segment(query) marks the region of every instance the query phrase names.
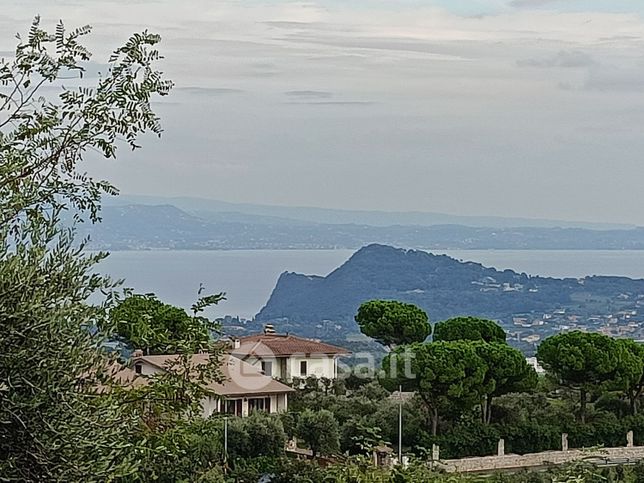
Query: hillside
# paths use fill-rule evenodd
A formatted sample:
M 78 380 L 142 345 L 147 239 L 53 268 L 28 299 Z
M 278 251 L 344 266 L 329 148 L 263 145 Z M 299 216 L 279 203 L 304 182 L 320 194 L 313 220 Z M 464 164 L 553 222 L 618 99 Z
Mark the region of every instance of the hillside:
M 311 335 L 321 335 L 325 332 L 337 335 L 358 331 L 352 316 L 363 301 L 378 298 L 400 300 L 416 304 L 427 311 L 432 322 L 460 315 L 475 315 L 499 320 L 516 339 L 517 345 L 529 347 L 534 335 L 541 336 L 568 328 L 587 327 L 593 330 L 613 331 L 615 335 L 630 335 L 639 338 L 639 323 L 644 320 L 640 313 L 644 308 L 644 281 L 620 277 L 589 277 L 582 279 L 559 279 L 531 276 L 510 270 L 500 271 L 471 262 L 461 262 L 447 256 L 371 244 L 359 250 L 343 265 L 325 277 L 309 276 L 293 273 L 282 273 L 267 304 L 256 316 L 256 323 L 275 322 L 281 327 Z
M 367 244 L 375 243 L 416 248 L 445 249 L 606 249 L 614 250 L 644 249 L 644 228 L 592 230 L 586 228 L 530 227 L 516 227 L 496 228 L 445 224 L 428 226 L 399 224 L 388 226 L 375 226 L 367 224 L 318 223 L 274 216 L 225 211 L 209 211 L 205 205 L 201 210 L 185 211 L 173 205 L 154 205 L 129 204 L 106 206 L 103 211 L 103 224 L 82 226 L 83 234 L 91 235 L 93 248 L 117 250 L 142 249 L 328 249 L 343 248 L 356 249 Z
M 255 221 L 266 218 L 318 224 L 363 225 L 378 227 L 386 227 L 395 225 L 418 226 L 449 225 L 459 225 L 472 227 L 495 228 L 529 227 L 536 228 L 580 228 L 594 230 L 617 230 L 635 228 L 635 225 L 526 218 L 491 216 L 473 216 L 417 211 L 387 211 L 330 209 L 324 208 L 251 204 L 247 203 L 234 203 L 202 198 L 184 197 L 168 197 L 129 195 L 124 195 L 106 200 L 106 205 L 140 204 L 147 205 L 172 205 L 189 213 L 208 217 L 213 214 L 234 213 L 252 216 Z

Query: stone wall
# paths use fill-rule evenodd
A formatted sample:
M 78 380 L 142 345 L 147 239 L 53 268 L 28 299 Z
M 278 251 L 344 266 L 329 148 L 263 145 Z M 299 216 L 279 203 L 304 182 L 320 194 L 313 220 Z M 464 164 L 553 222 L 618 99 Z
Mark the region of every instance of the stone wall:
M 434 466 L 449 472 L 490 472 L 500 470 L 515 470 L 553 466 L 584 460 L 600 464 L 623 464 L 634 463 L 644 459 L 644 447 L 632 447 L 632 436 L 627 438 L 629 446 L 612 448 L 578 449 L 545 452 L 521 455 L 511 454 L 503 454 L 504 445 L 501 440 L 499 444 L 499 454 L 494 456 L 465 458 L 461 459 L 444 460 L 434 459 Z M 438 452 L 436 447 L 434 453 L 436 457 Z

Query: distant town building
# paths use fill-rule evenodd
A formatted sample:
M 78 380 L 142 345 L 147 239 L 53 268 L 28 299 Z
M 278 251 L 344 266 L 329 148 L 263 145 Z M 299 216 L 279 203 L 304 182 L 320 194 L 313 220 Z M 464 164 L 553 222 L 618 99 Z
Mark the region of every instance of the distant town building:
M 546 372 L 545 371 L 542 366 L 541 367 L 536 357 L 526 357 L 526 362 L 534 368 L 538 375 L 539 374 L 543 374 Z

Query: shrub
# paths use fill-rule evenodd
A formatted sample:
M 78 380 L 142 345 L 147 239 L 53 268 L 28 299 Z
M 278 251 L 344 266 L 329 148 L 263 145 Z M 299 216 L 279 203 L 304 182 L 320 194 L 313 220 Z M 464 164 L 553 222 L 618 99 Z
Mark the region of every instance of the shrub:
M 562 432 L 559 427 L 534 421 L 525 421 L 520 423 L 505 427 L 499 429 L 500 434 L 505 438 L 506 448 L 508 452 L 520 454 L 532 453 L 556 449 L 560 449 Z
M 594 404 L 594 408 L 601 411 L 610 412 L 620 418 L 624 417 L 630 414 L 631 411 L 629 402 L 625 400 L 615 393 L 607 393 L 600 396 Z
M 278 417 L 259 412 L 254 412 L 249 417 L 243 418 L 233 418 L 229 424 L 228 435 L 228 447 L 229 453 L 232 458 L 251 458 L 261 456 L 278 456 L 283 455 L 286 441 L 286 435 L 282 423 Z
M 569 443 L 571 448 L 591 447 L 601 445 L 609 447 L 620 446 L 625 446 L 626 442 L 626 434 L 628 430 L 624 420 L 619 420 L 614 414 L 602 412 L 593 414 L 591 419 L 587 424 L 577 423 L 571 424 L 561 432 L 569 433 Z
M 479 421 L 464 421 L 457 424 L 449 431 L 444 434 L 434 437 L 430 435 L 426 435 L 421 442 L 421 446 L 425 448 L 431 448 L 433 444 L 439 445 L 441 459 L 446 459 L 459 458 L 471 456 L 487 456 L 496 454 L 498 441 L 501 437 L 499 431 L 495 426 L 487 425 Z
M 307 409 L 300 414 L 296 429 L 296 433 L 299 438 L 307 443 L 314 455 L 325 454 L 331 454 L 339 450 L 339 426 L 337 421 L 329 410 L 323 410 L 315 412 Z
M 270 474 L 270 483 L 322 483 L 325 477 L 324 472 L 315 462 L 290 459 L 285 457 L 260 457 L 258 458 L 250 458 L 235 461 L 228 476 L 230 477 L 228 481 L 234 481 L 238 483 L 255 483 L 259 481 L 267 481 L 262 478 Z
M 628 417 L 624 419 L 624 426 L 628 432 L 628 430 L 632 430 L 634 434 L 634 444 L 638 446 L 644 445 L 644 414 L 639 414 L 637 415 Z

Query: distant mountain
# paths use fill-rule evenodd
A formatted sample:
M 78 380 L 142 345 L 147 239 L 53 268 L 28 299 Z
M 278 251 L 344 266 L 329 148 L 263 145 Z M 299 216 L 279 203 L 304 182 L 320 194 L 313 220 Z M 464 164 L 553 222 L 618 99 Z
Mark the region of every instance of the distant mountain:
M 226 249 L 267 248 L 274 247 L 274 240 L 279 237 L 274 229 L 266 229 L 267 219 L 262 224 L 250 217 L 223 213 L 212 219 L 208 219 L 190 214 L 172 205 L 109 205 L 104 207 L 101 214 L 102 222 L 95 225 L 84 225 L 80 227 L 82 234 L 90 236 L 92 248 L 119 250 L 154 249 Z
M 254 318 L 257 325 L 272 321 L 280 329 L 311 335 L 337 338 L 339 334 L 355 333 L 358 329 L 352 318 L 362 302 L 373 299 L 395 299 L 415 304 L 425 309 L 433 321 L 464 315 L 481 316 L 501 321 L 520 346 L 523 340 L 529 345 L 549 333 L 576 327 L 586 327 L 596 330 L 606 327 L 639 337 L 640 325 L 644 318 L 644 281 L 621 277 L 588 277 L 581 279 L 558 279 L 533 276 L 508 270 L 501 271 L 472 262 L 461 262 L 447 256 L 371 244 L 359 250 L 343 265 L 325 277 L 288 273 L 281 275 L 268 302 Z
M 172 205 L 108 204 L 103 209 L 101 224 L 83 226 L 83 233 L 91 236 L 93 248 L 118 250 L 139 249 L 328 249 L 343 248 L 356 249 L 367 244 L 376 243 L 416 248 L 453 249 L 644 249 L 644 228 L 623 230 L 591 230 L 579 228 L 547 228 L 525 227 L 500 228 L 472 227 L 460 225 L 436 225 L 432 226 L 410 225 L 379 226 L 335 223 L 324 224 L 278 217 L 229 212 L 194 211 L 189 213 Z
M 225 202 L 211 199 L 184 197 L 163 197 L 132 195 L 124 195 L 119 197 L 106 199 L 107 204 L 126 204 L 173 205 L 187 212 L 208 218 L 208 213 L 235 213 L 255 216 L 254 220 L 265 217 L 276 219 L 323 224 L 354 224 L 385 227 L 395 225 L 416 225 L 420 226 L 443 225 L 462 225 L 471 227 L 506 228 L 512 227 L 563 228 L 580 228 L 598 230 L 633 229 L 634 225 L 538 219 L 486 216 L 464 216 L 427 212 L 400 212 L 343 210 L 312 207 L 296 207 Z

